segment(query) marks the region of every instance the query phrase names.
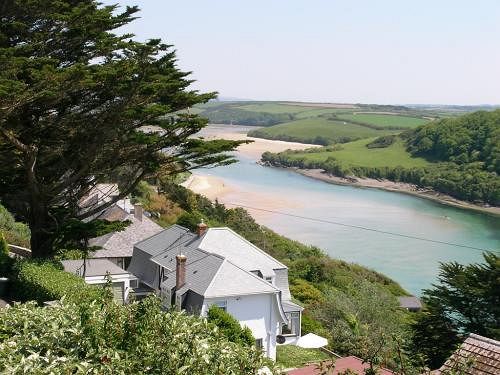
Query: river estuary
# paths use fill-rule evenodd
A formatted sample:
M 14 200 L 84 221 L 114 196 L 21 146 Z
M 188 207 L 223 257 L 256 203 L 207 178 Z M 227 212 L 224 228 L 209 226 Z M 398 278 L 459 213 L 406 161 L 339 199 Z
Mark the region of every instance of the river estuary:
M 239 205 L 275 211 L 271 212 L 247 208 L 260 224 L 264 225 L 281 234 L 304 243 L 320 247 L 332 257 L 361 264 L 390 276 L 410 292 L 419 295 L 436 280 L 440 262 L 456 261 L 464 264 L 482 261 L 482 252 L 473 249 L 423 241 L 328 223 L 320 222 L 327 221 L 370 228 L 377 230 L 470 246 L 483 249 L 500 250 L 500 218 L 444 205 L 424 199 L 400 193 L 371 189 L 334 185 L 303 176 L 289 170 L 266 167 L 257 164 L 257 156 L 241 152 L 236 154 L 240 162 L 229 166 L 195 171 L 195 175 L 215 179 L 222 182 L 225 191 L 216 197 L 230 207 Z M 278 212 L 321 220 L 317 221 L 283 215 Z

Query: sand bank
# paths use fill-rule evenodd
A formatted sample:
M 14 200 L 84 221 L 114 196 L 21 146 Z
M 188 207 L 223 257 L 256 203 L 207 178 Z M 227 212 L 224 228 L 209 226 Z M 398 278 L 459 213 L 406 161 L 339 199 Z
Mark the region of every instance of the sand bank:
M 248 140 L 253 142 L 246 144 L 244 144 L 238 147 L 237 151 L 242 155 L 259 161 L 262 154 L 267 151 L 275 153 L 284 151 L 288 149 L 295 150 L 299 150 L 309 148 L 314 148 L 321 147 L 320 145 L 308 144 L 275 140 L 270 140 L 259 138 L 248 137 L 245 133 L 238 132 L 237 130 L 233 131 L 227 126 L 220 126 L 217 128 L 212 128 L 211 131 L 204 136 L 205 139 L 215 139 L 238 140 Z
M 381 179 L 361 178 L 357 177 L 353 178 L 344 178 L 326 174 L 322 169 L 306 169 L 290 168 L 305 176 L 335 184 L 353 186 L 363 188 L 375 188 L 390 191 L 414 195 L 423 198 L 432 200 L 439 203 L 472 210 L 479 211 L 497 216 L 500 216 L 500 207 L 486 207 L 459 200 L 448 195 L 429 189 L 423 189 L 419 188 L 415 185 L 409 183 L 395 182 L 389 180 Z

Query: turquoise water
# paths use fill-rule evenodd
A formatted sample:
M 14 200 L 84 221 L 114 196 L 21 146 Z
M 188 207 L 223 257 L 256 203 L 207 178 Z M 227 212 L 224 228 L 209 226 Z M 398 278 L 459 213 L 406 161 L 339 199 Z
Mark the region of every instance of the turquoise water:
M 483 214 L 447 206 L 427 200 L 399 193 L 335 185 L 312 179 L 287 170 L 260 166 L 254 160 L 239 156 L 240 162 L 229 166 L 198 171 L 197 174 L 220 177 L 234 190 L 221 200 L 225 203 L 234 203 L 259 208 L 267 208 L 274 211 L 371 228 L 492 250 L 500 250 L 500 219 Z M 440 262 L 456 261 L 464 264 L 482 261 L 482 251 L 422 241 L 286 216 L 279 214 L 248 209 L 256 216 L 259 223 L 267 226 L 281 234 L 304 243 L 318 246 L 333 257 L 361 264 L 390 276 L 410 292 L 419 295 L 424 288 L 428 288 L 436 279 Z

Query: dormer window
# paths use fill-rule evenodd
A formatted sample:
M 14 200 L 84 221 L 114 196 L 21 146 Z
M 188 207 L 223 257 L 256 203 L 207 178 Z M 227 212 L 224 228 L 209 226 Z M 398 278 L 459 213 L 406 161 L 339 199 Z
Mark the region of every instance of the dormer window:
M 267 282 L 272 284 L 272 277 L 266 277 L 265 279 Z

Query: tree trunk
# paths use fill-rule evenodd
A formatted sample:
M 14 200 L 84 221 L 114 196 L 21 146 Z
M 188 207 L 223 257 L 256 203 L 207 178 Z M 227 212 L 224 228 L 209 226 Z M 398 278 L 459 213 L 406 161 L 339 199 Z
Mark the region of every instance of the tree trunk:
M 31 235 L 31 249 L 33 258 L 50 258 L 53 254 L 53 244 L 54 240 L 53 235 L 53 231 L 49 229 L 49 224 L 51 221 L 48 214 L 48 211 L 45 205 L 38 202 L 32 204 L 31 209 L 30 225 Z

